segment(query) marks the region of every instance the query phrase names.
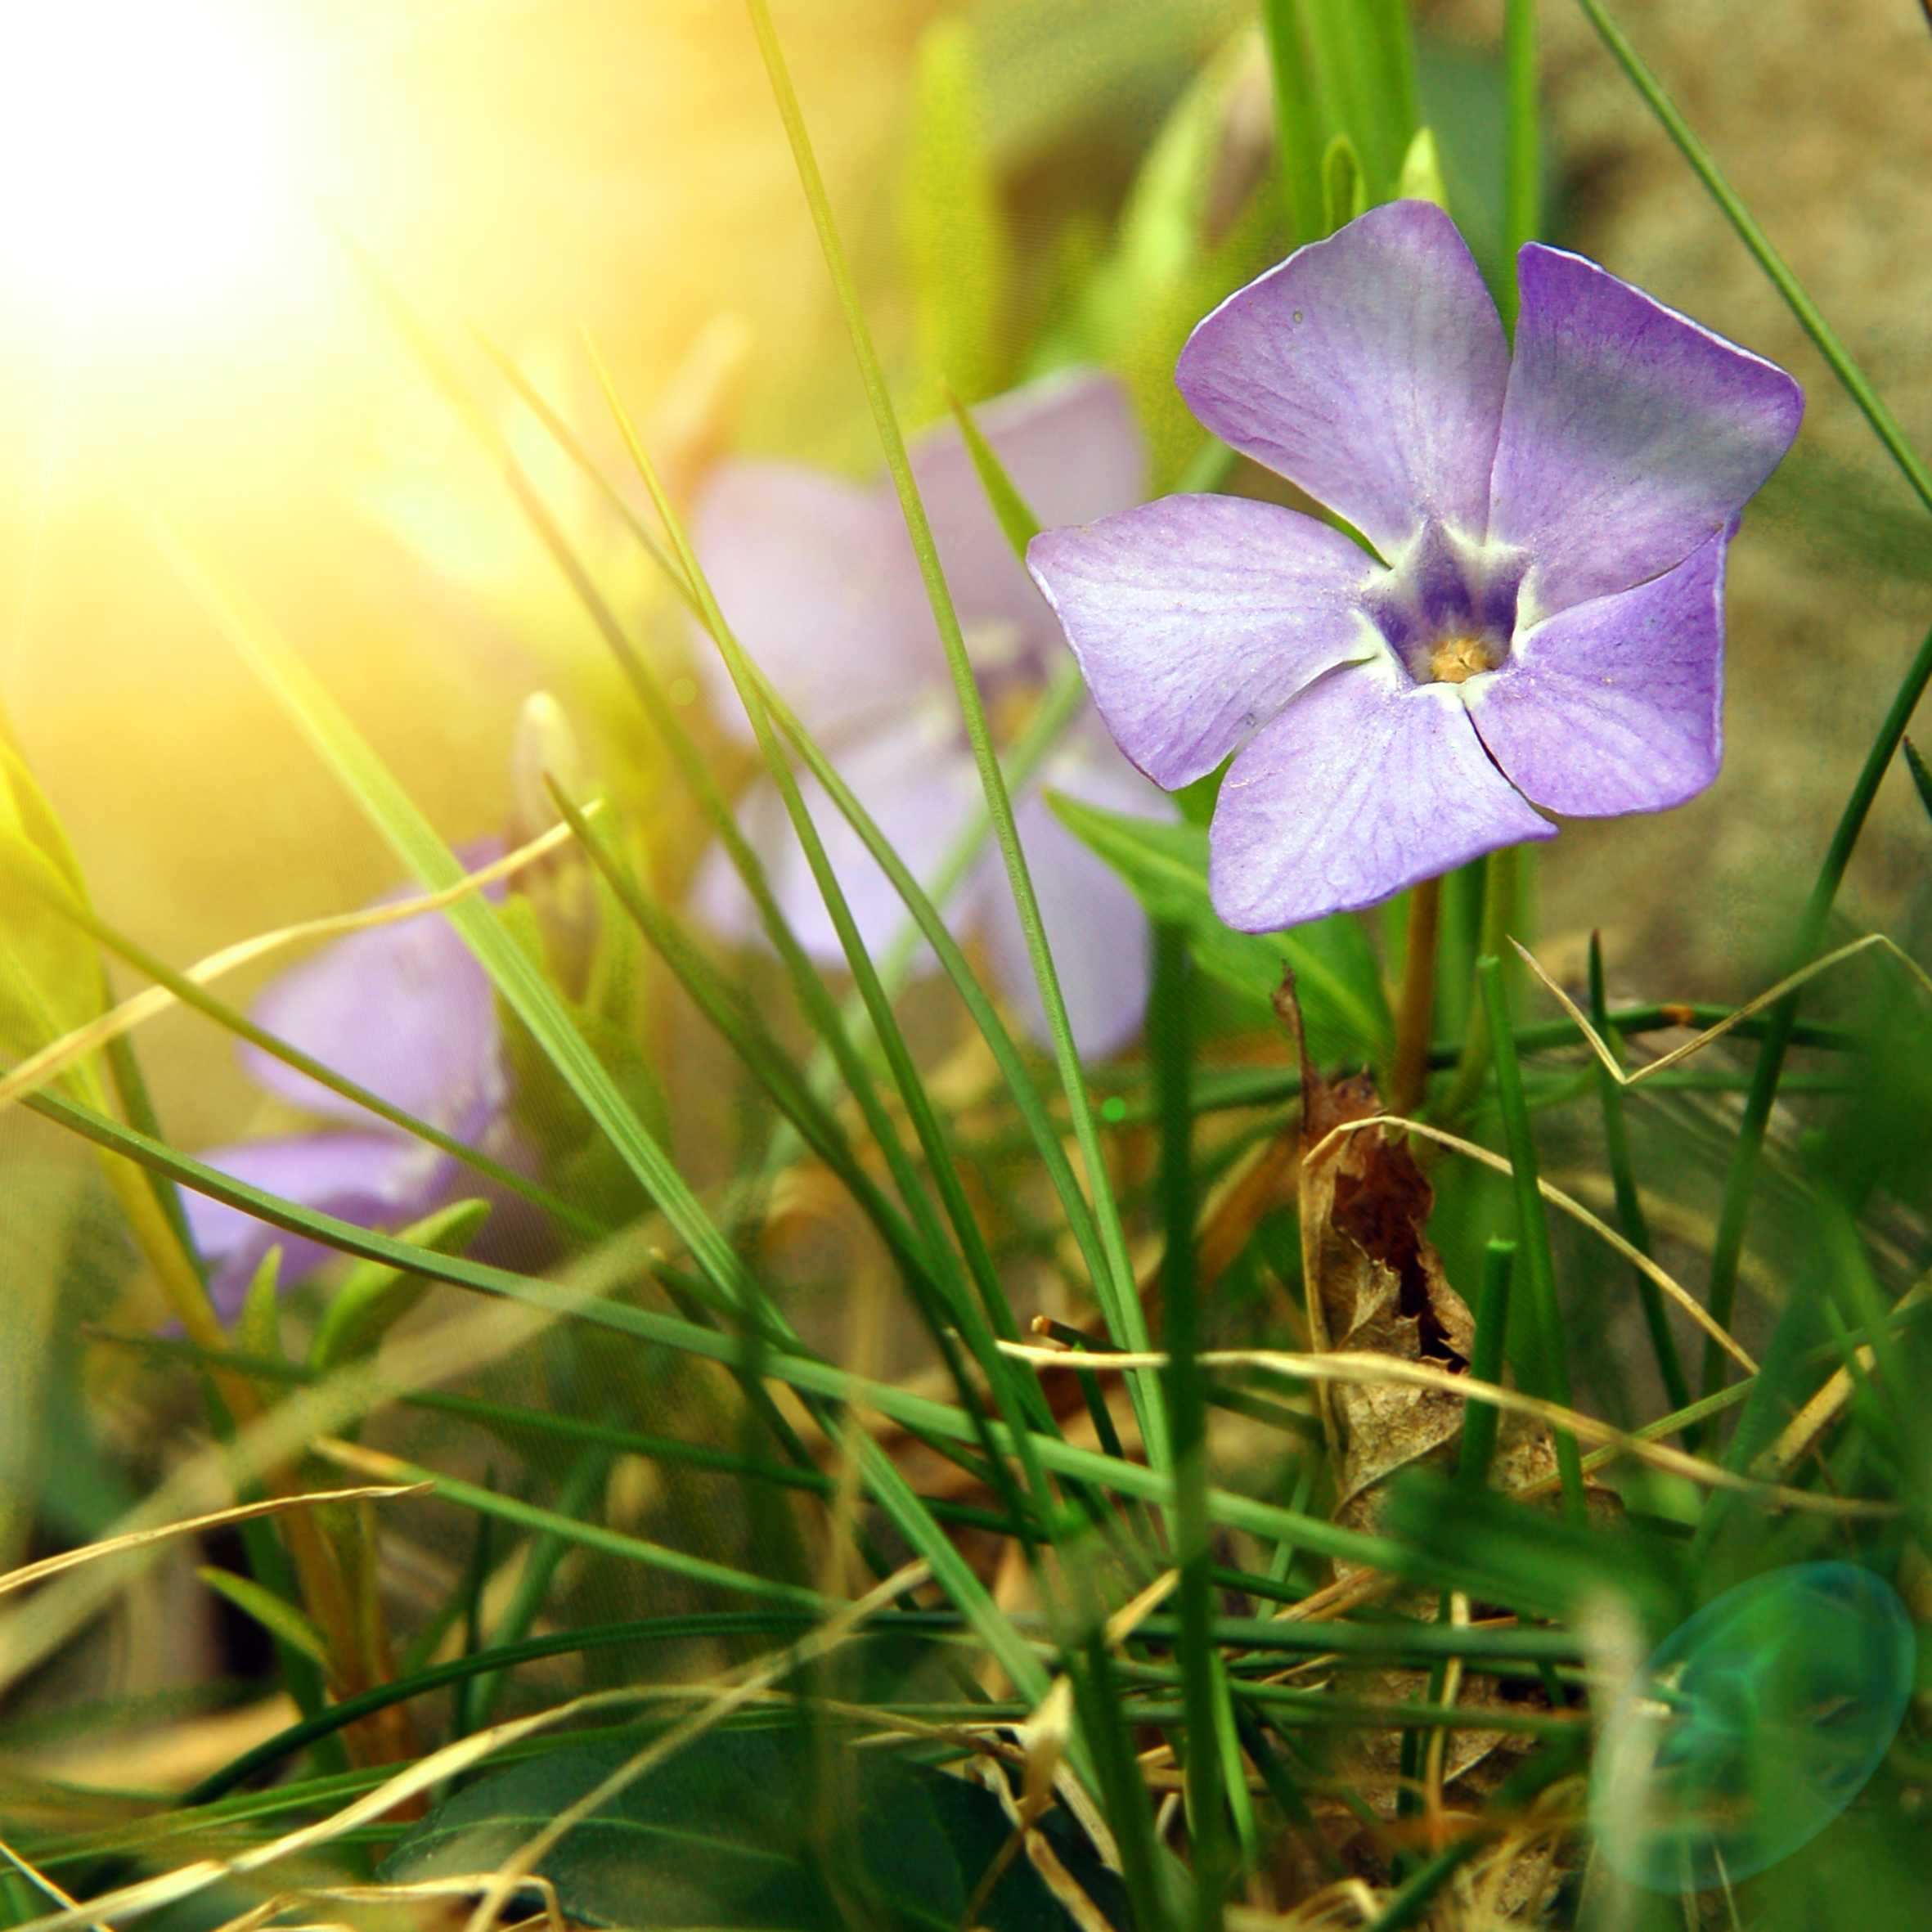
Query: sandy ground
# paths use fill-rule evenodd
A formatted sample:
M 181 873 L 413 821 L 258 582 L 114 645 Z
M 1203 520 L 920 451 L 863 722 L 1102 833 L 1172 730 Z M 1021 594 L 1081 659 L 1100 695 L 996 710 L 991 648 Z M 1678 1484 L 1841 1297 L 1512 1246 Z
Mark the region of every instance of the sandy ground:
M 1932 533 L 1856 409 L 1571 0 L 1547 0 L 1540 11 L 1561 239 L 1710 326 L 1793 370 L 1808 392 L 1807 421 L 1786 478 L 1752 514 L 1732 553 L 1725 771 L 1708 794 L 1687 808 L 1658 818 L 1568 829 L 1543 860 L 1544 934 L 1553 941 L 1599 923 L 1622 973 L 1659 993 L 1742 991 L 1759 958 L 1762 918 L 1806 889 L 1867 743 L 1932 615 Z M 1932 28 L 1915 0 L 1615 0 L 1612 11 L 1921 451 L 1932 440 Z M 1886 915 L 1926 876 L 1932 831 L 1901 773 L 1889 778 L 1853 873 L 1849 905 Z M 1420 15 L 1431 29 L 1495 43 L 1502 9 L 1488 0 L 1431 0 Z

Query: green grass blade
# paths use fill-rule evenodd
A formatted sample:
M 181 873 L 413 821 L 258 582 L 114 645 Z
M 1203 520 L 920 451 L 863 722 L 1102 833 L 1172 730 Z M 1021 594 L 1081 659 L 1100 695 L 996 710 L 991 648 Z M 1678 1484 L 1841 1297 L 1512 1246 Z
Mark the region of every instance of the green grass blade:
M 1499 1101 L 1517 1205 L 1520 1243 L 1538 1335 L 1538 1350 L 1544 1395 L 1566 1408 L 1571 1405 L 1570 1386 L 1546 1209 L 1539 1188 L 1537 1154 L 1513 1044 L 1500 960 L 1487 954 L 1476 964 L 1492 1042 Z M 1552 1431 L 1566 1512 L 1575 1521 L 1586 1520 L 1580 1458 L 1575 1439 L 1566 1431 Z
M 977 1307 L 964 1283 L 941 1278 L 948 1306 L 928 1315 L 934 1341 L 950 1361 L 953 1354 L 945 1316 L 957 1323 L 1014 1431 L 1034 1495 L 1045 1495 L 1044 1472 L 1031 1460 L 1031 1435 L 1021 1419 L 1029 1414 L 1053 1423 L 1036 1386 L 1022 1387 L 1011 1363 L 998 1353 L 994 1336 L 1016 1340 L 1019 1329 L 931 1101 L 818 831 L 806 808 L 745 654 L 729 627 L 682 524 L 640 439 L 631 434 L 631 449 L 709 631 L 725 661 L 834 927 L 963 1255 L 979 1302 Z M 925 1191 L 892 1137 L 881 1145 L 911 1211 L 935 1259 L 946 1252 L 945 1238 Z M 977 1409 L 978 1399 L 968 1377 L 955 1368 L 962 1396 Z M 607 371 L 592 346 L 591 353 L 607 393 L 615 397 Z M 1008 1506 L 1020 1514 L 1016 1498 Z
M 1518 299 L 1515 262 L 1519 249 L 1540 235 L 1541 218 L 1538 34 L 1535 0 L 1504 0 L 1505 94 L 1504 260 L 1501 278 L 1504 325 L 1513 335 Z
M 595 1239 L 609 1233 L 609 1228 L 534 1182 L 433 1125 L 397 1107 L 259 1027 L 194 981 L 177 973 L 137 941 L 108 925 L 84 905 L 65 902 L 56 906 L 103 946 L 181 1001 L 233 1035 L 394 1126 L 457 1159 L 496 1184 L 523 1197 L 579 1233 Z M 148 1121 L 134 1121 L 146 1131 L 156 1132 L 151 1112 Z M 0 865 L 7 855 L 0 850 Z
M 1651 1256 L 1651 1237 L 1631 1159 L 1621 1087 L 1608 1069 L 1599 1063 L 1595 1068 L 1608 1165 L 1611 1171 L 1619 1223 L 1625 1238 L 1643 1255 Z M 1660 1290 L 1648 1275 L 1633 1270 L 1660 1376 L 1673 1409 L 1685 1409 L 1692 1399 Z M 1621 1041 L 1609 1022 L 1600 937 L 1593 931 L 1588 961 L 1592 1022 L 1612 1051 L 1621 1056 Z M 1695 1436 L 1687 1436 L 1686 1449 L 1695 1449 Z
M 1800 994 L 1795 991 L 1771 1008 L 1739 1125 L 1713 1243 L 1708 1309 L 1715 1322 L 1728 1328 L 1734 1309 L 1737 1276 L 1763 1144 L 1796 1023 Z M 1853 787 L 1803 914 L 1787 963 L 1787 971 L 1797 971 L 1816 956 L 1846 869 L 1880 785 L 1932 676 L 1932 631 L 1927 631 L 1894 697 Z M 1713 1342 L 1706 1346 L 1703 1364 L 1703 1391 L 1707 1396 L 1723 1386 L 1728 1359 Z
M 712 1284 L 735 1301 L 762 1299 L 743 1264 L 654 1139 L 640 1122 L 571 1019 L 555 991 L 488 907 L 471 897 L 451 906 L 446 916 L 641 1185 L 646 1189 Z M 465 869 L 304 663 L 234 586 L 226 584 L 156 511 L 150 511 L 156 543 L 225 634 L 252 666 L 411 872 L 433 891 L 460 884 Z
M 1611 16 L 1603 0 L 1577 0 L 1624 74 L 1669 134 L 1826 362 L 1922 503 L 1932 510 L 1932 473 L 1888 407 L 1663 88 Z
M 520 1500 L 501 1492 L 384 1454 L 379 1463 L 389 1474 L 384 1480 L 432 1484 L 441 1498 L 478 1515 L 619 1558 L 694 1584 L 823 1614 L 833 1606 L 818 1592 L 720 1564 Z
M 937 912 L 969 874 L 990 830 L 990 818 L 966 827 L 936 872 L 930 894 L 926 894 L 754 663 L 748 667 L 768 710 L 908 905 L 912 923 L 887 949 L 878 969 L 883 984 L 896 991 L 923 936 L 930 945 L 992 1052 L 1034 1140 L 1094 1281 L 1103 1278 L 1107 1265 L 1092 1215 L 1018 1050 Z M 865 1093 L 870 1080 L 838 1031 L 830 995 L 793 937 L 768 890 L 762 864 L 750 851 L 677 715 L 579 564 L 573 572 L 649 712 L 759 907 L 775 947 L 793 970 L 802 1006 L 854 1094 Z M 681 568 L 603 473 L 572 430 L 502 353 L 479 337 L 505 378 L 663 570 L 694 618 L 699 616 L 696 597 Z M 1013 748 L 1006 770 L 1016 789 L 1031 776 L 1085 694 L 1076 666 L 1069 666 Z M 627 440 L 636 434 L 620 398 L 611 396 L 611 407 Z M 814 1091 L 825 1092 L 814 1068 Z
M 1323 145 L 1314 103 L 1308 51 L 1302 34 L 1296 0 L 1263 0 L 1263 19 L 1268 42 L 1273 87 L 1278 173 L 1283 220 L 1291 246 L 1316 239 L 1320 231 L 1323 202 L 1322 176 Z
M 976 1440 L 974 1423 L 964 1410 L 889 1383 L 871 1380 L 806 1356 L 774 1352 L 762 1340 L 748 1341 L 541 1277 L 527 1277 L 461 1257 L 410 1247 L 390 1237 L 278 1199 L 59 1094 L 32 1095 L 28 1106 L 82 1136 L 213 1198 L 332 1248 L 592 1324 L 625 1336 L 738 1368 L 748 1365 L 807 1395 L 859 1405 L 914 1429 L 964 1444 Z M 1439 1587 L 1445 1579 L 1396 1543 L 1254 1499 L 1212 1489 L 1208 1504 L 1213 1521 L 1274 1540 L 1287 1539 L 1318 1556 L 1358 1563 Z M 1130 1498 L 1171 1507 L 1173 1487 L 1169 1474 L 1041 1436 L 1033 1446 L 1045 1467 Z M 991 1424 L 995 1443 L 1004 1443 L 1004 1426 Z M 367 1402 L 384 1399 L 371 1385 Z
M 1086 1172 L 1107 1265 L 1094 1287 L 1113 1337 L 1131 1350 L 1144 1346 L 1145 1323 L 1094 1112 L 989 723 L 880 362 L 865 317 L 766 0 L 747 0 L 748 8 L 842 311 L 946 657 L 1031 957 Z M 1171 1453 L 1157 1381 L 1138 1373 L 1130 1384 L 1149 1462 L 1165 1469 Z
M 1907 735 L 1903 741 L 1903 753 L 1918 795 L 1929 815 L 1932 817 L 1932 771 L 1910 737 Z
M 1505 1362 L 1510 1294 L 1516 1244 L 1492 1238 L 1484 1252 L 1475 1317 L 1476 1328 L 1470 1373 L 1474 1380 L 1499 1385 Z M 1460 1479 L 1476 1487 L 1486 1486 L 1500 1419 L 1499 1413 L 1490 1403 L 1466 1403 L 1458 1472 Z
M 1175 1460 L 1174 1559 L 1179 1572 L 1177 1595 L 1182 1633 L 1180 1660 L 1188 1739 L 1185 1762 L 1187 1807 L 1194 1850 L 1191 1922 L 1198 1932 L 1217 1932 L 1222 1921 L 1221 1895 L 1230 1864 L 1220 1732 L 1229 1720 L 1224 1683 L 1216 1669 L 1211 1534 L 1207 1510 L 1206 1407 L 1198 1357 L 1202 1337 L 1195 1254 L 1195 1206 L 1189 1081 L 1193 1049 L 1185 930 L 1164 923 L 1156 927 L 1154 971 L 1148 1023 L 1160 1127 L 1159 1191 L 1164 1237 L 1162 1274 L 1165 1341 L 1170 1359 L 1164 1382 Z

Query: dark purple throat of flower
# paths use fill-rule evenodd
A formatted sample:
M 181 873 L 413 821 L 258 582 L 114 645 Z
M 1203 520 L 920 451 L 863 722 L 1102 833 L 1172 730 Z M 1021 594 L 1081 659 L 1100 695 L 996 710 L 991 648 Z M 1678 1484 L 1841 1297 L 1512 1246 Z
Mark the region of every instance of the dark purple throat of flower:
M 1362 600 L 1371 619 L 1414 682 L 1458 684 L 1500 667 L 1509 657 L 1526 559 L 1512 547 L 1472 544 L 1439 523 L 1431 523 L 1404 558 L 1368 587 Z

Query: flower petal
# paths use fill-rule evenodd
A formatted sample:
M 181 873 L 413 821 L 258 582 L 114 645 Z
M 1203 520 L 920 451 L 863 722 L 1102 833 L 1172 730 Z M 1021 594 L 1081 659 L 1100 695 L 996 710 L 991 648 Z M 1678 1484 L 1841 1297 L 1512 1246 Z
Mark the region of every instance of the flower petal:
M 1036 792 L 1017 803 L 1016 819 L 1076 1045 L 1084 1058 L 1107 1058 L 1126 1047 L 1140 1029 L 1149 990 L 1151 959 L 1146 915 L 1124 881 L 1064 825 Z M 995 850 L 982 862 L 977 898 L 1002 992 L 1036 1041 L 1050 1045 L 1050 1035 L 1016 905 L 1000 856 Z M 1171 816 L 1167 802 L 1103 739 L 1098 746 L 1074 736 L 1042 775 L 1045 786 L 1112 811 L 1144 816 Z
M 1178 362 L 1176 382 L 1199 420 L 1233 447 L 1286 477 L 1359 528 L 1391 563 L 1430 519 L 1447 523 L 1480 541 L 1488 514 L 1490 474 L 1508 370 L 1508 350 L 1494 306 L 1455 224 L 1432 203 L 1404 200 L 1373 209 L 1327 239 L 1308 245 L 1225 301 L 1196 327 Z
M 694 512 L 695 547 L 723 613 L 744 648 L 815 734 L 826 739 L 865 727 L 946 676 L 943 658 L 896 503 L 811 468 L 772 460 L 721 463 L 710 473 Z M 694 642 L 697 659 L 720 720 L 748 743 L 752 730 L 714 645 L 701 635 Z
M 394 1134 L 324 1133 L 236 1144 L 200 1157 L 219 1171 L 294 1202 L 363 1227 L 393 1229 L 431 1212 L 446 1192 L 457 1163 L 436 1149 Z M 219 1313 L 231 1319 L 261 1259 L 273 1245 L 284 1250 L 280 1278 L 285 1287 L 299 1280 L 334 1256 L 335 1251 L 287 1232 L 207 1196 L 184 1188 L 182 1206 L 198 1250 L 214 1265 L 210 1290 Z
M 1516 640 L 1507 662 L 1494 674 L 1471 679 L 1462 690 L 1480 736 L 1503 772 L 1536 803 L 1566 815 L 1594 816 L 1661 810 L 1682 803 L 1705 788 L 1716 775 L 1722 757 L 1722 662 L 1726 533 L 1706 543 L 1674 571 L 1633 589 L 1570 608 Z
M 479 1133 L 508 1098 L 493 994 L 488 977 L 444 916 L 434 913 L 351 935 L 272 982 L 249 1009 L 260 1026 L 398 1107 L 465 1139 Z M 305 1109 L 367 1127 L 371 1118 L 365 1110 L 251 1046 L 243 1045 L 240 1058 L 253 1078 Z
M 888 729 L 863 737 L 838 758 L 839 774 L 880 824 L 915 877 L 926 884 L 981 797 L 977 774 L 953 724 L 937 700 Z M 842 965 L 845 957 L 837 932 L 774 787 L 762 781 L 740 809 L 740 824 L 767 868 L 774 895 L 807 954 L 822 962 Z M 815 780 L 801 777 L 800 789 L 867 948 L 876 957 L 909 915 L 896 890 Z M 755 909 L 721 845 L 712 847 L 702 865 L 692 895 L 693 905 L 710 926 L 728 938 L 744 942 L 762 932 Z M 968 914 L 957 908 L 952 923 L 963 927 Z
M 1090 522 L 1138 505 L 1146 492 L 1147 452 L 1125 391 L 1111 375 L 1080 371 L 1050 377 L 976 408 L 975 419 L 1022 497 L 1045 528 Z M 911 451 L 913 465 L 937 544 L 963 622 L 971 630 L 1002 622 L 1015 627 L 1018 643 L 1034 652 L 1058 645 L 1058 628 L 997 523 L 962 436 L 950 421 L 919 437 Z
M 1591 599 L 1626 589 L 1672 568 L 1726 527 L 1777 464 L 1796 434 L 1804 408 L 1803 390 L 1782 370 L 1723 339 L 1578 256 L 1531 243 L 1519 255 L 1521 312 L 1494 471 L 1489 536 L 1530 554 L 1521 621 L 1528 624 Z
M 1373 649 L 1358 607 L 1359 586 L 1379 571 L 1356 545 L 1323 523 L 1273 505 L 1224 496 L 1171 496 L 1081 528 L 1047 530 L 1029 546 L 1028 564 L 1060 618 L 1103 719 L 1129 757 L 1159 784 L 1173 789 L 1212 771 L 1242 739 L 1324 670 Z
M 1555 835 L 1488 758 L 1453 685 L 1414 683 L 1386 658 L 1337 670 L 1295 699 L 1238 756 L 1223 784 L 1211 831 L 1210 887 L 1216 911 L 1235 930 L 1267 932 L 1377 902 L 1406 887 L 1508 843 Z

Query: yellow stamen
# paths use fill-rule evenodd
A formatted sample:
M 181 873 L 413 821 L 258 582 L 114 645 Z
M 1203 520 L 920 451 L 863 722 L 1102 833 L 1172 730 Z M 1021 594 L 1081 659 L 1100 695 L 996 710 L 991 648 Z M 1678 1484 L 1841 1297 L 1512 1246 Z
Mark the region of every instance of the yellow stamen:
M 1458 684 L 1476 675 L 1493 670 L 1495 662 L 1487 644 L 1481 638 L 1468 636 L 1447 637 L 1432 647 L 1429 660 L 1430 681 Z

